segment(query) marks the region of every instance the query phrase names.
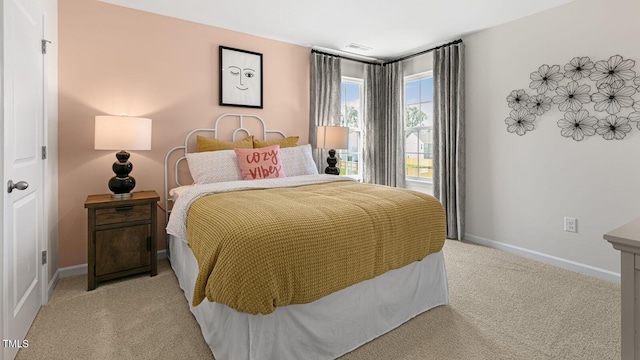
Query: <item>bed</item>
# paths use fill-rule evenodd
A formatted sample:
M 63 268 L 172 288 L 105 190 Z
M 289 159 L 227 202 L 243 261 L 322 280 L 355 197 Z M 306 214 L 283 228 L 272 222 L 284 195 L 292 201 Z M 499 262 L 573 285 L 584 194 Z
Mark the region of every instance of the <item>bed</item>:
M 271 145 L 278 151 L 278 168 L 286 178 L 243 179 L 243 169 L 238 170 L 239 155 L 249 152 L 223 150 L 201 153 L 190 150 L 197 135 L 207 131 L 218 139 L 222 133 L 222 124 L 234 124 L 228 138 L 235 142 L 240 133 L 266 141 L 270 138 L 287 138 L 282 132 L 267 130 L 264 121 L 256 115 L 223 114 L 216 120 L 213 128 L 195 129 L 187 135 L 184 144 L 171 149 L 165 157 L 165 207 L 167 215 L 167 255 L 191 309 L 216 359 L 334 359 L 395 328 L 415 316 L 434 307 L 450 303 L 442 247 L 444 240 L 444 213 L 440 204 L 429 196 L 405 190 L 360 183 L 348 178 L 317 173 L 309 145 L 282 147 Z M 186 162 L 194 182 L 182 179 Z

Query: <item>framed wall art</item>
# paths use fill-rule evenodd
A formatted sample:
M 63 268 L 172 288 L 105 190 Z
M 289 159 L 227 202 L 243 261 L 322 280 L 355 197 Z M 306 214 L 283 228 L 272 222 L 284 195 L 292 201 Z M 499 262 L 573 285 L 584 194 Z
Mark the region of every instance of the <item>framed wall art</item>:
M 262 54 L 249 51 L 220 46 L 219 48 L 220 58 L 220 106 L 230 106 L 259 108 L 263 108 Z

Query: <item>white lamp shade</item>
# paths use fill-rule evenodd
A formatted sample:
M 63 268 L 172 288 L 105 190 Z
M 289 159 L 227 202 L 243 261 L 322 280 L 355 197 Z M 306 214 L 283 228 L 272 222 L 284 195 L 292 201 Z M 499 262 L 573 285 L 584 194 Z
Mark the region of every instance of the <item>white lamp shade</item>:
M 345 149 L 348 147 L 349 127 L 329 126 L 317 126 L 317 147 L 324 149 Z
M 145 118 L 122 116 L 95 116 L 95 127 L 94 148 L 97 150 L 151 150 L 152 119 Z

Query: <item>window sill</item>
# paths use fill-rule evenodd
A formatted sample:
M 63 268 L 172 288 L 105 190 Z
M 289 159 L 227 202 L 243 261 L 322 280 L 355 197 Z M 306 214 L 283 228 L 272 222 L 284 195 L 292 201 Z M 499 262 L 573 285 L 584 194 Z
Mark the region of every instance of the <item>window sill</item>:
M 348 177 L 353 179 L 359 182 L 362 182 L 362 176 L 358 175 L 339 175 L 341 176 Z
M 422 181 L 409 179 L 405 179 L 405 188 L 407 189 L 416 191 L 424 193 L 431 195 L 433 195 L 433 183 L 429 181 Z

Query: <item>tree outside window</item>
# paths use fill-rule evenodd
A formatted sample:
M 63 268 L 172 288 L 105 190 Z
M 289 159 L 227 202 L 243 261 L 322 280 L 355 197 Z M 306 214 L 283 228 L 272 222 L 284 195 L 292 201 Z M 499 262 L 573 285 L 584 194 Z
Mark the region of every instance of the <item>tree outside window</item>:
M 340 175 L 345 175 L 354 177 L 358 179 L 362 179 L 362 163 L 360 160 L 362 157 L 362 121 L 361 117 L 362 111 L 362 98 L 363 80 L 345 77 L 343 77 L 341 87 L 341 126 L 349 127 L 348 149 L 337 151 L 340 158 L 339 166 L 340 168 Z
M 432 137 L 433 125 L 433 82 L 432 73 L 428 72 L 405 78 L 405 163 L 406 179 L 413 180 L 431 182 L 433 177 L 433 165 L 432 161 L 433 153 Z

